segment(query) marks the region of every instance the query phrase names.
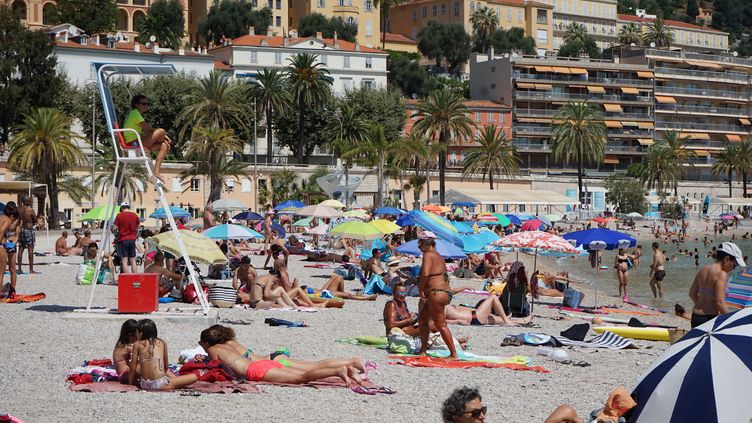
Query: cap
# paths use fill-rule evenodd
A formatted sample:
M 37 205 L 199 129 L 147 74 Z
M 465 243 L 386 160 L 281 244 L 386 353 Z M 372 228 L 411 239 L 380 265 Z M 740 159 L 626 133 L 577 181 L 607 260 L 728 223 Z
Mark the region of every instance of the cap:
M 736 244 L 731 242 L 723 242 L 720 247 L 717 251 L 723 252 L 733 257 L 739 266 L 746 267 L 746 263 L 744 261 L 742 252 Z
M 127 201 L 125 201 L 121 203 L 120 207 L 123 208 L 129 208 L 130 206 L 129 202 Z
M 420 235 L 419 236 L 420 239 L 435 239 L 438 237 L 431 231 L 422 231 Z

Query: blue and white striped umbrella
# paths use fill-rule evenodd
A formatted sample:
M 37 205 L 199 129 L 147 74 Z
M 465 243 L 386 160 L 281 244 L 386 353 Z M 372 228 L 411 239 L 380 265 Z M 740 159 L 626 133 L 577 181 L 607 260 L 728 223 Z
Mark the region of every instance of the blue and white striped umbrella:
M 187 217 L 191 217 L 191 213 L 184 209 L 174 206 L 170 206 L 170 211 L 172 215 L 175 219 Z M 163 208 L 161 208 L 156 210 L 148 217 L 158 219 L 163 219 L 167 218 L 166 210 Z
M 668 348 L 641 378 L 631 395 L 638 404 L 631 412 L 630 422 L 701 422 L 705 423 L 726 422 L 748 422 L 752 416 L 749 400 L 752 389 L 752 308 L 747 308 L 736 312 L 722 315 L 691 330 L 678 342 Z
M 238 239 L 263 238 L 263 235 L 251 229 L 244 226 L 231 224 L 224 224 L 212 227 L 202 232 L 203 235 L 209 238 L 217 240 Z

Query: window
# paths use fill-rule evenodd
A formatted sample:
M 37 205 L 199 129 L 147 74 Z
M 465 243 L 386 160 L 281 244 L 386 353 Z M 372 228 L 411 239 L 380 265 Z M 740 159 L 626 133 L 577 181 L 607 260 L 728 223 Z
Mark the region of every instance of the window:
M 320 8 L 324 8 L 325 6 L 325 0 L 317 0 L 317 7 Z
M 196 192 L 200 191 L 200 180 L 197 178 L 192 178 L 190 182 L 190 191 L 192 192 Z
M 366 57 L 365 60 L 365 66 L 367 69 L 371 69 L 373 66 L 372 67 L 372 62 L 373 58 L 371 57 Z
M 454 12 L 454 16 L 459 16 L 459 2 L 455 1 L 454 4 L 453 10 Z
M 499 115 L 500 119 L 500 123 L 505 123 L 505 115 L 504 113 L 500 113 Z
M 536 37 L 536 41 L 542 43 L 547 43 L 548 41 L 547 30 L 543 29 L 544 30 L 538 29 L 537 32 Z
M 437 16 L 438 10 L 438 8 L 436 4 L 435 4 L 433 5 L 432 6 L 432 16 Z
M 494 122 L 494 113 L 489 111 L 488 114 L 488 121 L 490 122 Z
M 347 24 L 353 26 L 355 25 L 355 22 L 353 17 L 348 17 L 347 20 Z
M 366 22 L 365 29 L 365 35 L 368 36 L 372 36 L 373 34 L 373 27 L 372 22 L 369 18 Z
M 441 6 L 441 14 L 442 16 L 446 15 L 446 3 L 442 3 Z
M 427 17 L 427 8 L 428 7 L 424 6 L 422 8 L 422 17 L 425 18 Z
M 273 0 L 268 0 L 267 3 L 267 7 L 270 9 L 274 8 L 273 7 Z
M 371 0 L 365 0 L 364 4 L 364 8 L 366 12 L 370 12 L 373 11 L 373 1 Z
M 524 21 L 523 10 L 518 10 L 518 14 L 517 18 L 518 22 L 522 22 Z
M 344 62 L 343 67 L 346 68 L 350 68 L 350 57 L 346 55 L 344 57 Z
M 275 5 L 276 10 L 281 10 L 281 0 L 276 0 Z
M 319 59 L 321 64 L 326 65 L 327 63 L 327 56 L 325 54 L 321 54 L 320 56 L 319 54 Z
M 412 21 L 415 22 L 417 18 L 417 9 L 413 9 L 412 12 Z
M 182 187 L 181 178 L 177 177 L 173 177 L 172 180 L 172 187 L 171 191 L 174 192 L 180 192 L 182 191 Z
M 342 87 L 344 91 L 350 91 L 352 88 L 352 78 L 342 78 Z
M 281 27 L 281 18 L 280 16 L 276 16 L 275 19 L 275 26 L 280 27 Z
M 258 52 L 256 51 L 251 51 L 251 60 L 250 58 L 251 63 L 258 63 Z
M 274 63 L 277 64 L 282 64 L 282 53 L 280 52 L 275 52 L 274 55 Z
M 475 10 L 475 3 L 476 2 L 472 1 L 470 3 L 470 10 L 471 12 Z
M 498 5 L 496 8 L 496 15 L 499 20 L 501 17 L 501 9 Z
M 507 11 L 507 18 L 508 22 L 512 22 L 512 10 L 508 8 Z
M 226 191 L 229 192 L 233 192 L 234 190 L 234 180 L 230 179 L 227 179 L 226 182 Z
M 362 88 L 369 90 L 374 88 L 374 80 L 370 79 L 363 79 L 362 82 Z
M 481 112 L 477 111 L 475 113 L 475 121 L 476 123 L 480 123 L 481 121 Z
M 246 193 L 251 192 L 251 180 L 247 179 L 242 179 L 241 182 L 241 192 L 242 192 Z

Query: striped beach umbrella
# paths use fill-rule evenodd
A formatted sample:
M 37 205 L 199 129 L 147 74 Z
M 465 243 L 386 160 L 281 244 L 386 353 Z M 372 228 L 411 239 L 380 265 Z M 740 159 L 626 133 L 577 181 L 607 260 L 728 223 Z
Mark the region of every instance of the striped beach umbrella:
M 719 422 L 747 422 L 752 415 L 749 404 L 749 394 L 752 390 L 752 309 L 747 308 L 731 313 L 722 315 L 691 330 L 680 340 L 665 351 L 640 379 L 632 393 L 637 405 L 630 413 L 629 422 L 663 422 L 667 423 L 690 422 L 714 423 Z
M 229 224 L 220 225 L 214 226 L 202 232 L 203 235 L 211 239 L 225 240 L 232 239 L 240 239 L 263 238 L 263 235 L 247 227 L 239 225 Z
M 735 309 L 738 309 L 752 306 L 752 269 L 747 268 L 735 276 L 729 281 L 725 301 L 728 306 Z
M 190 217 L 191 213 L 186 210 L 179 207 L 174 206 L 170 206 L 169 208 L 173 218 L 179 218 Z M 159 208 L 149 215 L 150 218 L 161 219 L 166 219 L 167 215 L 164 208 Z
M 460 248 L 464 245 L 459 233 L 455 227 L 449 220 L 435 214 L 422 211 L 413 210 L 409 212 L 409 215 L 416 225 L 426 230 L 433 232 L 438 238 L 452 243 Z

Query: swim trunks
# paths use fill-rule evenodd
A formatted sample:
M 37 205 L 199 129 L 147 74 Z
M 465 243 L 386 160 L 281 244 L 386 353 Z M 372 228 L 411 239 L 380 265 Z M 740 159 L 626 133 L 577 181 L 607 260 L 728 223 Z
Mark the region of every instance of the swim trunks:
M 471 313 L 471 320 L 470 324 L 475 326 L 479 326 L 484 325 L 477 319 L 477 315 L 475 310 L 472 310 Z
M 659 270 L 655 272 L 654 277 L 656 281 L 663 281 L 664 277 L 665 279 L 666 272 L 663 270 Z
M 691 316 L 691 328 L 694 328 L 707 322 L 717 317 L 719 315 L 717 314 L 709 315 L 705 315 L 697 314 L 693 312 Z
M 257 360 L 259 361 L 254 361 L 249 364 L 246 371 L 246 379 L 250 381 L 261 381 L 269 370 L 273 369 L 284 368 L 283 364 L 276 361 L 270 360 Z
M 21 248 L 23 249 L 27 247 L 33 247 L 35 244 L 35 232 L 33 229 L 25 228 L 21 230 L 19 238 L 19 243 Z

